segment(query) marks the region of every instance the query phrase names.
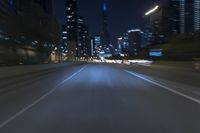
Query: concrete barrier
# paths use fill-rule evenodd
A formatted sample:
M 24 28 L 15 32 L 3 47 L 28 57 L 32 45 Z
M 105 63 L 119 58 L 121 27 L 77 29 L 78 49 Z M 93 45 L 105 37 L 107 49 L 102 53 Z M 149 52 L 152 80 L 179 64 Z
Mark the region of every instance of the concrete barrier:
M 9 77 L 22 75 L 35 72 L 51 69 L 68 66 L 69 65 L 73 63 L 68 62 L 70 63 L 56 64 L 46 64 L 32 65 L 28 65 L 14 66 L 0 67 L 0 80 L 5 78 L 9 78 Z

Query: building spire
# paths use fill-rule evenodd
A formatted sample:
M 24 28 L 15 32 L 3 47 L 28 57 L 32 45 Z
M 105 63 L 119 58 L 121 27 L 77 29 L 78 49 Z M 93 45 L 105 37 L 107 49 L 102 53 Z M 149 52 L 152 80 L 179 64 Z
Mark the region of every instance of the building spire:
M 107 10 L 107 4 L 108 3 L 104 2 L 103 7 L 103 11 L 106 12 Z

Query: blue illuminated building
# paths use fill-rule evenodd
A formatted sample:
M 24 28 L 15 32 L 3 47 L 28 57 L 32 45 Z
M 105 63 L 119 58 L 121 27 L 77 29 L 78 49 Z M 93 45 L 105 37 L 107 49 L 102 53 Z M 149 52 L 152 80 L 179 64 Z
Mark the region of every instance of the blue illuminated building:
M 200 0 L 170 0 L 171 16 L 172 24 L 171 22 L 173 29 L 171 30 L 175 33 L 179 33 L 183 34 L 184 33 L 188 33 L 200 31 Z
M 122 37 L 123 41 L 123 43 L 121 47 L 121 54 L 123 54 L 127 55 L 128 53 L 129 44 L 129 40 L 128 33 L 123 33 Z
M 196 31 L 200 31 L 200 0 L 194 0 L 194 29 L 195 33 Z
M 102 51 L 106 54 L 111 54 L 112 47 L 110 43 L 110 35 L 108 29 L 107 13 L 108 10 L 106 2 L 105 4 L 104 2 L 103 7 L 102 20 L 102 24 L 100 36 L 101 36 L 101 41 Z

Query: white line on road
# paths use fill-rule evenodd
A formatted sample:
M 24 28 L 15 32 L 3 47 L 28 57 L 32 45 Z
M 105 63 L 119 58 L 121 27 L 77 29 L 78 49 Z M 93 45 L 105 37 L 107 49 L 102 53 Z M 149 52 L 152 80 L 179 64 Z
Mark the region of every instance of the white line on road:
M 169 91 L 183 97 L 192 101 L 196 103 L 200 104 L 200 100 L 197 99 L 183 93 L 175 90 L 163 85 L 151 80 L 139 75 L 139 74 L 129 71 L 125 70 L 124 71 L 132 75 L 144 80 L 150 83 L 160 87 Z
M 83 67 L 78 71 L 73 74 L 69 77 L 61 82 L 54 88 L 50 91 L 42 96 L 38 99 L 29 105 L 24 108 L 20 111 L 18 112 L 14 115 L 2 123 L 0 125 L 0 129 L 4 127 L 11 122 L 20 116 L 28 110 L 43 100 L 51 94 L 56 90 L 63 84 L 73 78 L 87 67 L 88 66 L 85 66 Z

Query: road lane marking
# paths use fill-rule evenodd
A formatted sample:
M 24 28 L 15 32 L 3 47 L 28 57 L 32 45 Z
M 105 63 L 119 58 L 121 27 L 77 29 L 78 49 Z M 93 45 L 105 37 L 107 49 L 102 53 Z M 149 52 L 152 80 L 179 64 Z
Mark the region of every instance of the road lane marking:
M 171 92 L 183 97 L 196 103 L 200 104 L 200 100 L 197 99 L 183 93 L 170 88 L 164 85 L 158 83 L 154 81 L 139 75 L 139 74 L 129 71 L 125 70 L 124 71 L 132 75 L 141 79 L 143 79 L 143 80 L 155 85 L 160 87 Z
M 43 100 L 51 94 L 61 86 L 61 85 L 75 77 L 77 75 L 87 67 L 87 65 L 83 67 L 79 70 L 66 79 L 61 82 L 54 88 L 50 91 L 42 96 L 38 99 L 33 102 L 29 105 L 24 108 L 20 111 L 18 112 L 14 115 L 2 123 L 0 125 L 0 129 L 4 127 L 11 122 L 20 116 L 28 110 Z

